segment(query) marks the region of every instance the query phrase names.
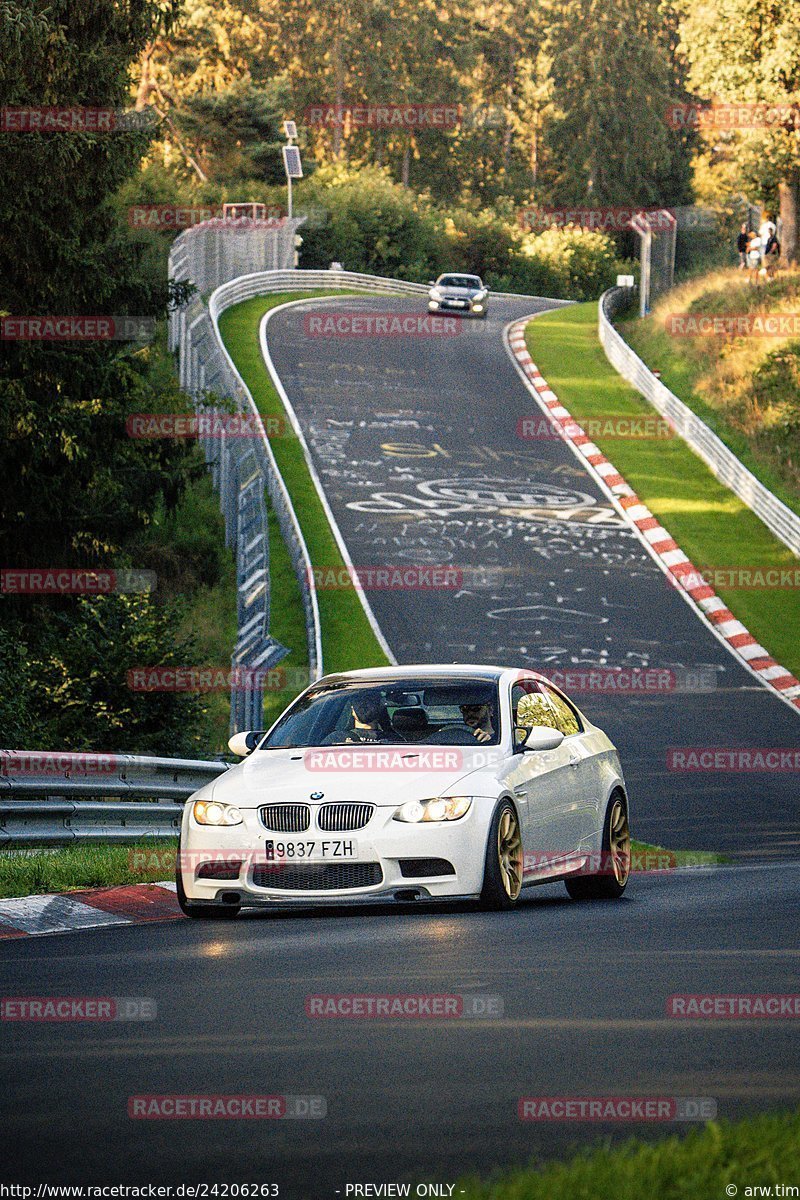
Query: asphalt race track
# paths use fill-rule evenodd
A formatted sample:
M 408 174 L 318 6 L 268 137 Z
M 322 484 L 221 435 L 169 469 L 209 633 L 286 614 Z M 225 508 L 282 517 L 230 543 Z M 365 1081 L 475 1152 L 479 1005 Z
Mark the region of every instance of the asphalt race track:
M 233 922 L 172 921 L 5 940 L 0 961 L 0 996 L 144 997 L 156 1005 L 150 1021 L 75 1022 L 1 1021 L 0 1180 L 20 1184 L 278 1184 L 281 1200 L 346 1200 L 348 1183 L 430 1182 L 449 1187 L 466 1174 L 561 1155 L 590 1140 L 661 1136 L 693 1128 L 691 1121 L 520 1121 L 521 1097 L 654 1097 L 685 1112 L 733 1118 L 798 1103 L 796 1022 L 783 1019 L 680 1019 L 669 1012 L 675 994 L 786 994 L 796 991 L 800 873 L 796 779 L 789 775 L 679 775 L 666 769 L 667 748 L 697 745 L 787 747 L 797 745 L 798 717 L 741 669 L 671 588 L 566 447 L 552 440 L 526 442 L 516 435 L 517 419 L 535 410 L 500 342 L 503 324 L 536 305 L 496 302 L 490 319 L 447 339 L 310 340 L 303 332 L 303 310 L 281 312 L 270 322 L 270 346 L 302 423 L 355 565 L 450 564 L 465 573 L 461 590 L 372 591 L 372 606 L 398 661 L 520 662 L 552 673 L 585 663 L 701 672 L 707 687 L 633 698 L 587 693 L 576 698 L 617 740 L 631 788 L 636 836 L 664 844 L 725 849 L 737 860 L 732 866 L 634 877 L 621 902 L 575 904 L 560 883 L 532 890 L 511 914 L 484 913 L 471 906 L 406 906 L 246 915 Z M 243 1120 L 136 1119 L 128 1115 L 132 1096 L 311 1096 L 328 1114 L 317 1119 Z M 309 997 L 352 995 L 459 996 L 478 1016 L 340 1019 L 309 1016 Z M 337 306 L 409 309 L 409 300 L 337 300 Z
M 796 990 L 796 906 L 800 869 L 795 863 L 677 873 L 635 881 L 619 904 L 574 904 L 560 884 L 537 889 L 511 915 L 438 908 L 244 916 L 230 925 L 180 921 L 6 942 L 3 953 L 1 994 L 153 997 L 157 1019 L 146 1023 L 67 1024 L 3 1023 L 2 1178 L 19 1182 L 278 1182 L 281 1197 L 334 1198 L 347 1182 L 418 1180 L 452 1183 L 463 1173 L 565 1152 L 576 1142 L 603 1137 L 659 1136 L 688 1124 L 523 1122 L 516 1117 L 519 1098 L 569 1096 L 701 1097 L 715 1099 L 720 1117 L 738 1115 L 797 1102 L 796 1023 L 790 1020 L 682 1020 L 667 1016 L 667 998 L 674 993 L 785 993 Z M 300 1094 L 326 1097 L 325 1120 L 132 1120 L 126 1115 L 129 1096 L 171 1094 Z M 308 995 L 343 993 L 468 994 L 500 997 L 502 1016 L 442 1019 L 318 1019 L 305 1015 Z
M 668 750 L 690 747 L 789 748 L 798 746 L 799 716 L 747 672 L 679 595 L 567 446 L 551 437 L 524 439 L 517 431 L 521 417 L 540 414 L 502 345 L 502 329 L 509 321 L 550 306 L 545 300 L 495 301 L 486 321 L 464 320 L 455 336 L 328 337 L 311 335 L 309 316 L 332 311 L 411 311 L 422 303 L 415 298 L 353 298 L 311 301 L 276 314 L 267 325 L 269 350 L 306 436 L 317 469 L 355 567 L 442 564 L 462 572 L 459 589 L 370 590 L 367 597 L 398 663 L 448 661 L 528 665 L 556 678 L 592 667 L 671 670 L 675 686 L 635 696 L 580 690 L 574 698 L 613 738 L 621 752 L 631 795 L 635 835 L 661 845 L 722 850 L 741 859 L 795 856 L 800 842 L 800 809 L 796 773 L 678 772 L 667 767 Z

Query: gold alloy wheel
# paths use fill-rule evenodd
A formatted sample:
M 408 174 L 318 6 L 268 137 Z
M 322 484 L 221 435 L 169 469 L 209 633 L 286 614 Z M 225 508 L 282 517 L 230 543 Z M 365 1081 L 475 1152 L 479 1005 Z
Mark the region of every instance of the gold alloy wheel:
M 505 892 L 511 900 L 516 900 L 521 890 L 523 859 L 522 842 L 517 814 L 511 809 L 507 809 L 502 812 L 498 828 L 498 854 L 501 878 Z
M 618 799 L 614 803 L 610 816 L 609 827 L 609 848 L 613 873 L 617 883 L 620 887 L 624 887 L 627 882 L 630 873 L 631 859 L 631 841 L 629 824 L 624 804 Z

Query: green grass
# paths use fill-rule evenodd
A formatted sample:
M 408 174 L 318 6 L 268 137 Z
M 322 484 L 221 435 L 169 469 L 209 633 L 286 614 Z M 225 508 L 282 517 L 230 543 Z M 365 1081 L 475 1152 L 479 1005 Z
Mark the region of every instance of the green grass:
M 48 850 L 34 850 L 23 853 L 0 852 L 0 898 L 64 892 L 69 890 L 171 880 L 175 874 L 176 840 L 155 840 L 138 846 L 87 845 L 83 844 Z
M 276 514 L 270 505 L 268 512 L 270 571 L 270 634 L 291 651 L 283 661 L 286 684 L 275 691 L 265 690 L 263 698 L 263 728 L 268 728 L 277 718 L 290 701 L 307 685 L 309 665 L 304 613 L 300 585 L 294 571 L 290 554 L 281 534 Z
M 89 845 L 85 844 L 19 853 L 0 851 L 0 898 L 65 892 L 69 890 L 164 881 L 174 878 L 177 839 L 153 841 L 132 846 Z M 670 854 L 669 866 L 704 866 L 724 862 L 722 856 L 710 852 L 694 851 L 669 851 L 643 843 L 633 842 L 633 852 L 649 856 L 645 864 L 657 865 L 653 856 Z M 285 702 L 276 698 L 276 704 Z
M 785 568 L 796 566 L 796 558 L 729 489 L 723 486 L 680 437 L 661 438 L 594 438 L 599 446 L 694 563 L 702 568 L 759 566 Z M 527 345 L 537 366 L 571 414 L 580 422 L 618 417 L 654 416 L 654 409 L 617 374 L 608 362 L 597 337 L 597 302 L 591 302 L 556 310 L 529 323 L 526 332 Z M 780 663 L 796 674 L 800 673 L 800 607 L 792 590 L 748 591 L 719 588 L 719 593 L 731 610 Z
M 750 441 L 742 432 L 732 427 L 718 408 L 707 402 L 697 390 L 696 373 L 690 361 L 684 356 L 678 339 L 669 337 L 663 328 L 651 323 L 649 317 L 646 322 L 626 322 L 620 326 L 620 331 L 638 356 L 650 367 L 661 371 L 661 381 L 692 410 L 728 447 L 751 473 L 793 511 L 800 516 L 800 501 L 797 496 L 765 458 L 754 454 Z
M 787 449 L 787 432 L 765 436 L 770 414 L 761 410 L 757 416 L 751 409 L 753 377 L 767 354 L 782 344 L 780 339 L 751 339 L 677 338 L 669 335 L 664 323 L 668 312 L 679 310 L 693 313 L 794 311 L 800 287 L 800 275 L 782 275 L 765 285 L 754 287 L 736 271 L 706 275 L 660 300 L 654 312 L 644 320 L 630 319 L 618 322 L 619 330 L 639 357 L 652 369 L 660 370 L 663 383 L 708 425 L 754 475 L 794 512 L 800 515 L 800 497 L 797 486 L 797 472 L 778 459 L 776 439 Z M 753 438 L 741 424 L 743 420 L 757 436 Z
M 648 1143 L 634 1138 L 615 1148 L 602 1145 L 578 1154 L 565 1162 L 551 1162 L 524 1169 L 505 1171 L 488 1180 L 462 1179 L 454 1194 L 470 1200 L 640 1200 L 644 1195 L 650 1200 L 724 1200 L 728 1184 L 736 1185 L 740 1200 L 748 1195 L 746 1188 L 773 1187 L 777 1184 L 797 1185 L 800 1156 L 800 1112 L 760 1116 L 735 1123 L 716 1121 L 680 1136 L 674 1135 Z M 536 1124 L 531 1123 L 531 1139 L 536 1136 Z
M 261 319 L 268 310 L 291 300 L 330 295 L 326 290 L 254 298 L 228 310 L 221 316 L 220 327 L 227 348 L 252 394 L 262 416 L 286 420 L 283 405 L 271 381 L 261 355 L 258 335 Z M 367 619 L 357 593 L 349 589 L 323 589 L 318 592 L 325 672 L 333 672 L 387 664 L 387 659 Z M 271 443 L 278 467 L 291 496 L 308 548 L 311 561 L 315 567 L 341 567 L 343 562 L 327 518 L 311 478 L 299 439 L 291 432 L 274 438 Z M 288 611 L 281 616 L 278 603 L 273 599 L 274 636 L 279 637 L 277 621 L 291 618 Z M 293 600 L 287 588 L 282 603 L 299 611 L 299 590 Z
M 702 867 L 725 864 L 730 861 L 726 856 L 713 851 L 687 850 L 672 850 L 633 839 L 631 843 L 632 854 L 636 863 L 637 857 L 642 864 L 640 869 L 657 868 L 660 862 L 665 861 L 659 856 L 668 856 L 667 869 L 675 867 L 681 868 Z

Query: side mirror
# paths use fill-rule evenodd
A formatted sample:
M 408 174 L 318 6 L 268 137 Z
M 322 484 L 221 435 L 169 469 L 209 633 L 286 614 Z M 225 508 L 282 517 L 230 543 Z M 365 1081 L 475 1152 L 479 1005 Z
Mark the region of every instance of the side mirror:
M 244 757 L 250 754 L 264 736 L 265 731 L 243 731 L 235 734 L 228 740 L 228 746 L 231 752 L 240 757 Z
M 564 740 L 564 734 L 554 728 L 535 726 L 527 730 L 516 730 L 517 734 L 521 733 L 525 735 L 520 747 L 524 751 L 546 751 L 558 748 Z
M 428 282 L 428 286 L 431 287 L 435 286 L 435 281 L 433 280 L 429 280 Z

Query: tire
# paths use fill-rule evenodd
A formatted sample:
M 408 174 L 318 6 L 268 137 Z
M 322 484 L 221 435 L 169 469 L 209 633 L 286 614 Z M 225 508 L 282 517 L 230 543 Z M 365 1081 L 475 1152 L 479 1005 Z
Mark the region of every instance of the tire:
M 631 854 L 631 842 L 625 798 L 619 793 L 614 793 L 610 799 L 605 815 L 602 845 L 601 865 L 607 868 L 602 874 L 586 875 L 564 880 L 567 891 L 574 900 L 606 900 L 619 899 L 624 893 L 629 879 Z
M 483 884 L 481 894 L 481 907 L 493 911 L 509 910 L 515 907 L 521 891 L 523 856 L 521 833 L 518 815 L 512 803 L 505 799 L 497 807 L 493 816 L 487 842 Z
M 188 900 L 184 888 L 180 864 L 181 856 L 181 845 L 179 840 L 176 861 L 176 893 L 179 906 L 182 912 L 188 917 L 196 919 L 231 919 L 237 916 L 240 910 L 240 905 L 195 904 Z

